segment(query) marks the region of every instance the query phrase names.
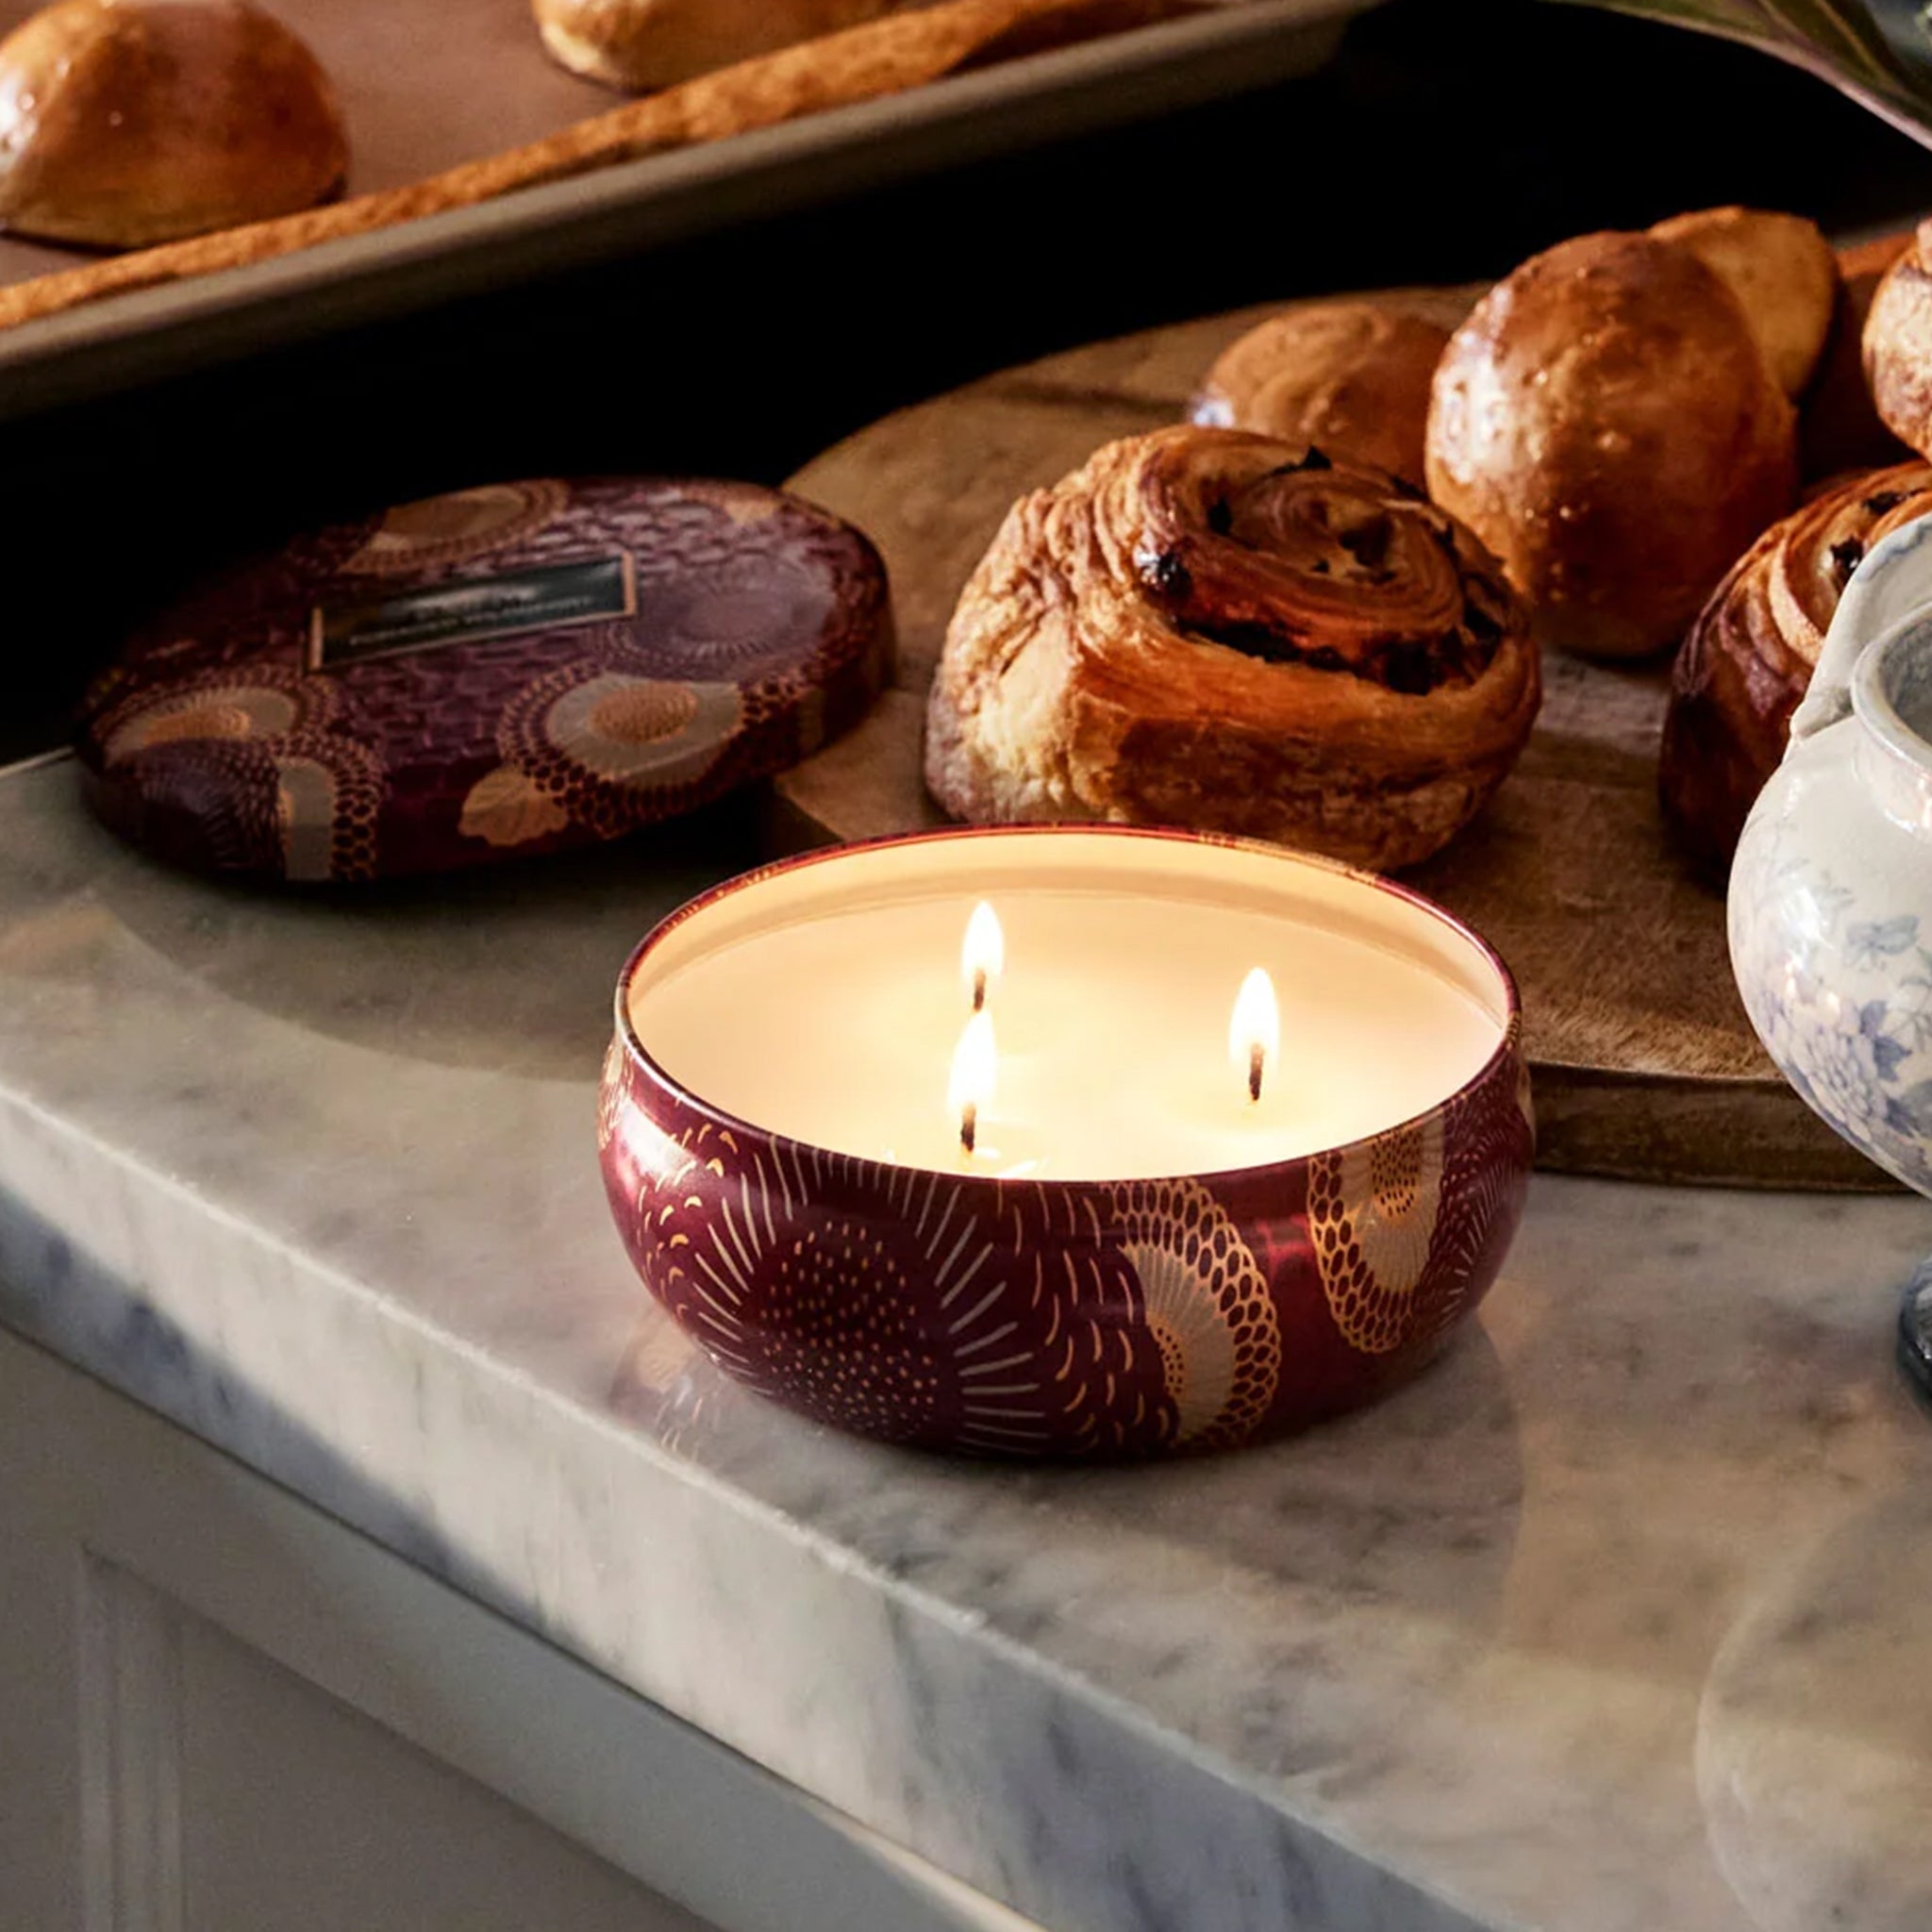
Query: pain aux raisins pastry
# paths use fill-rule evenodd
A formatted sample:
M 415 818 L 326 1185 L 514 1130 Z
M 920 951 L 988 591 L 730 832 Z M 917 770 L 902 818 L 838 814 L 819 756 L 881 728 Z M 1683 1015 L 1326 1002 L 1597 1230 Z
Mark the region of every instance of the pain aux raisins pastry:
M 1932 511 L 1932 464 L 1915 461 L 1846 477 L 1769 529 L 1735 564 L 1701 612 L 1675 662 L 1660 764 L 1660 791 L 1666 812 L 1686 847 L 1701 861 L 1717 869 L 1727 864 L 1752 804 L 1784 754 L 1790 716 L 1806 693 L 1824 636 L 1849 577 L 1871 548 L 1901 525 Z
M 1492 558 L 1466 528 L 1388 473 L 1250 432 L 1184 425 L 1108 444 L 1060 484 L 1020 500 L 959 597 L 929 701 L 924 767 L 931 792 L 956 817 L 993 822 L 1093 821 L 1182 826 L 1264 838 L 1379 870 L 1414 865 L 1437 851 L 1484 805 L 1521 753 L 1541 700 L 1539 659 L 1522 609 Z

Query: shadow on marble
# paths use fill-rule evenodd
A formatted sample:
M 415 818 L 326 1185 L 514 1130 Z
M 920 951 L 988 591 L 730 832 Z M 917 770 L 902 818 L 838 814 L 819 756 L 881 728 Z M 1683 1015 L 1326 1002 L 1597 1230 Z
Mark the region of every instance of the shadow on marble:
M 1083 1584 L 1074 1552 L 1103 1552 L 1108 1572 L 1130 1555 L 1158 1616 L 1232 1589 L 1301 1603 L 1320 1621 L 1371 1615 L 1407 1632 L 1434 1631 L 1447 1651 L 1480 1650 L 1476 1638 L 1497 1622 L 1514 1553 L 1524 1486 L 1523 1449 L 1507 1376 L 1493 1342 L 1476 1322 L 1423 1375 L 1367 1408 L 1262 1447 L 1139 1464 L 1045 1466 L 936 1457 L 867 1443 L 771 1409 L 773 1418 L 819 1439 L 820 1461 L 845 1465 L 852 1483 L 849 1504 L 831 1493 L 790 1500 L 805 1515 L 827 1515 L 903 1582 L 1000 1604 L 995 1626 L 1017 1642 L 1041 1641 L 1061 1624 Z M 607 1397 L 613 1414 L 709 1466 L 727 1468 L 752 1395 L 729 1381 L 655 1304 L 645 1301 Z M 989 1571 L 976 1584 L 960 1576 L 967 1521 Z M 1042 1519 L 1049 1519 L 1059 1560 L 1040 1556 Z M 1119 1600 L 1105 1614 L 1131 1614 L 1132 1605 Z M 1002 1530 L 1021 1540 L 1007 1551 Z
M 1924 1932 L 1932 1924 L 1932 1672 L 1927 1671 L 1928 1619 L 1932 1619 L 1932 1490 L 1914 1483 L 1812 1541 L 1755 1600 L 1720 1644 L 1698 1708 L 1696 1780 L 1712 1852 L 1728 1883 L 1761 1932 L 1810 1932 L 1840 1924 L 1865 1932 Z
M 609 1414 L 627 1425 L 644 1431 L 672 1452 L 688 1453 L 697 1447 L 721 1409 L 728 1414 L 737 1400 L 755 1400 L 728 1380 L 667 1312 L 640 1287 L 637 1321 L 605 1394 Z
M 1504 1366 L 1479 1320 L 1463 1328 L 1441 1357 L 1414 1381 L 1362 1409 L 1254 1451 L 1155 1464 L 1034 1473 L 1028 1481 L 1052 1483 L 1054 1510 L 1084 1531 L 1129 1525 L 1169 1546 L 1339 1601 L 1408 1607 L 1461 1624 L 1485 1624 L 1493 1617 L 1510 1562 L 1523 1497 L 1524 1465 L 1516 1413 Z
M 227 997 L 315 1032 L 389 1055 L 533 1078 L 593 1078 L 608 1038 L 612 994 L 624 958 L 663 913 L 727 874 L 758 865 L 760 799 L 751 794 L 603 847 L 433 877 L 350 889 L 259 890 L 218 883 L 172 871 L 115 845 L 92 881 L 99 904 L 149 949 Z M 448 971 L 453 941 L 466 958 L 462 973 Z

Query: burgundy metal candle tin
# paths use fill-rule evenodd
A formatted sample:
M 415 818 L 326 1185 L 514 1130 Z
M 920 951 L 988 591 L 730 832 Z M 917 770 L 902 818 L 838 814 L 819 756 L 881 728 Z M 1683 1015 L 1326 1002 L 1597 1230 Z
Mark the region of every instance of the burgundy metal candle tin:
M 155 856 L 196 870 L 262 880 L 344 883 L 434 872 L 599 842 L 689 810 L 792 764 L 861 719 L 890 674 L 893 644 L 884 566 L 863 535 L 803 501 L 749 484 L 696 478 L 531 479 L 458 491 L 311 533 L 204 581 L 154 615 L 86 695 L 75 741 L 88 797 L 105 823 Z
M 1493 973 L 1507 1019 L 1496 1049 L 1473 1080 L 1431 1109 L 1373 1138 L 1302 1158 L 1214 1174 L 1120 1181 L 1016 1179 L 895 1166 L 814 1147 L 735 1118 L 679 1087 L 641 1045 L 629 1005 L 637 973 L 682 923 L 790 868 L 837 861 L 835 850 L 752 873 L 693 901 L 649 935 L 624 968 L 599 1100 L 599 1144 L 608 1194 L 625 1246 L 648 1290 L 726 1372 L 752 1389 L 814 1418 L 883 1440 L 934 1449 L 1031 1457 L 1126 1457 L 1235 1446 L 1279 1435 L 1372 1400 L 1430 1361 L 1494 1281 L 1522 1214 L 1535 1139 L 1515 987 L 1500 958 L 1448 913 L 1391 882 L 1299 858 L 1407 903 L 1470 945 Z M 924 834 L 843 853 L 968 837 L 1049 838 L 1075 829 L 1041 826 Z M 1118 838 L 1172 839 L 1188 835 L 1118 829 Z

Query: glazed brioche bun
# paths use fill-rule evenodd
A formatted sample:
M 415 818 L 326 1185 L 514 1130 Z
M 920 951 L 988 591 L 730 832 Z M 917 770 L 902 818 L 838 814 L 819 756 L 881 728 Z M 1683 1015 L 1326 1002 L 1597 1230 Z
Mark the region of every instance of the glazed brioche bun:
M 535 17 L 545 49 L 560 65 L 588 77 L 632 92 L 660 89 L 714 70 L 896 11 L 904 0 L 533 0 Z
M 1427 478 L 1430 494 L 1498 556 L 1544 641 L 1598 658 L 1641 658 L 1676 643 L 1729 564 L 1792 503 L 1796 479 L 1794 416 L 1731 289 L 1690 249 L 1647 235 L 1611 232 L 1574 238 L 1533 258 L 1494 288 L 1453 338 L 1435 376 L 1427 431 Z
M 1832 248 L 1815 224 L 1795 214 L 1728 207 L 1682 214 L 1653 225 L 1650 235 L 1689 249 L 1724 280 L 1737 298 L 1774 379 L 1788 397 L 1797 398 L 1809 384 L 1830 334 L 1840 289 L 1839 263 Z
M 1388 470 L 1421 488 L 1424 481 L 1424 446 L 1431 384 L 1450 332 L 1428 319 L 1369 302 L 1327 301 L 1307 304 L 1263 322 L 1233 342 L 1214 362 L 1191 406 L 1191 419 L 1199 425 L 1249 430 Z
M 349 157 L 343 124 L 327 76 L 305 43 L 250 0 L 58 0 L 0 41 L 0 222 L 17 232 L 59 242 L 120 248 L 143 246 L 300 210 L 326 198 L 343 183 Z

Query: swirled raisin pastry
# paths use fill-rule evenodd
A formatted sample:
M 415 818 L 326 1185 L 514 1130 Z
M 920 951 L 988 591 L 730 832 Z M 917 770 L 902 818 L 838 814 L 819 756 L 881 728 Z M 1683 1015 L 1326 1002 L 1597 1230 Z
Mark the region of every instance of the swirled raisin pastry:
M 925 773 L 930 791 L 954 816 L 981 821 L 1094 821 L 1186 826 L 1260 837 L 1381 870 L 1414 865 L 1439 849 L 1483 806 L 1521 753 L 1541 700 L 1539 659 L 1523 611 L 1493 558 L 1467 529 L 1391 474 L 1247 431 L 1184 425 L 1108 444 L 1061 483 L 1021 499 L 964 589 L 949 628 L 926 715 Z
M 1693 625 L 1674 665 L 1673 691 L 1664 728 L 1659 775 L 1663 807 L 1684 845 L 1703 863 L 1718 871 L 1727 864 L 1756 796 L 1783 757 L 1791 714 L 1805 695 L 1827 629 L 1849 577 L 1870 549 L 1900 526 L 1932 511 L 1932 466 L 1915 461 L 1846 476 L 1765 532 L 1725 575 Z

